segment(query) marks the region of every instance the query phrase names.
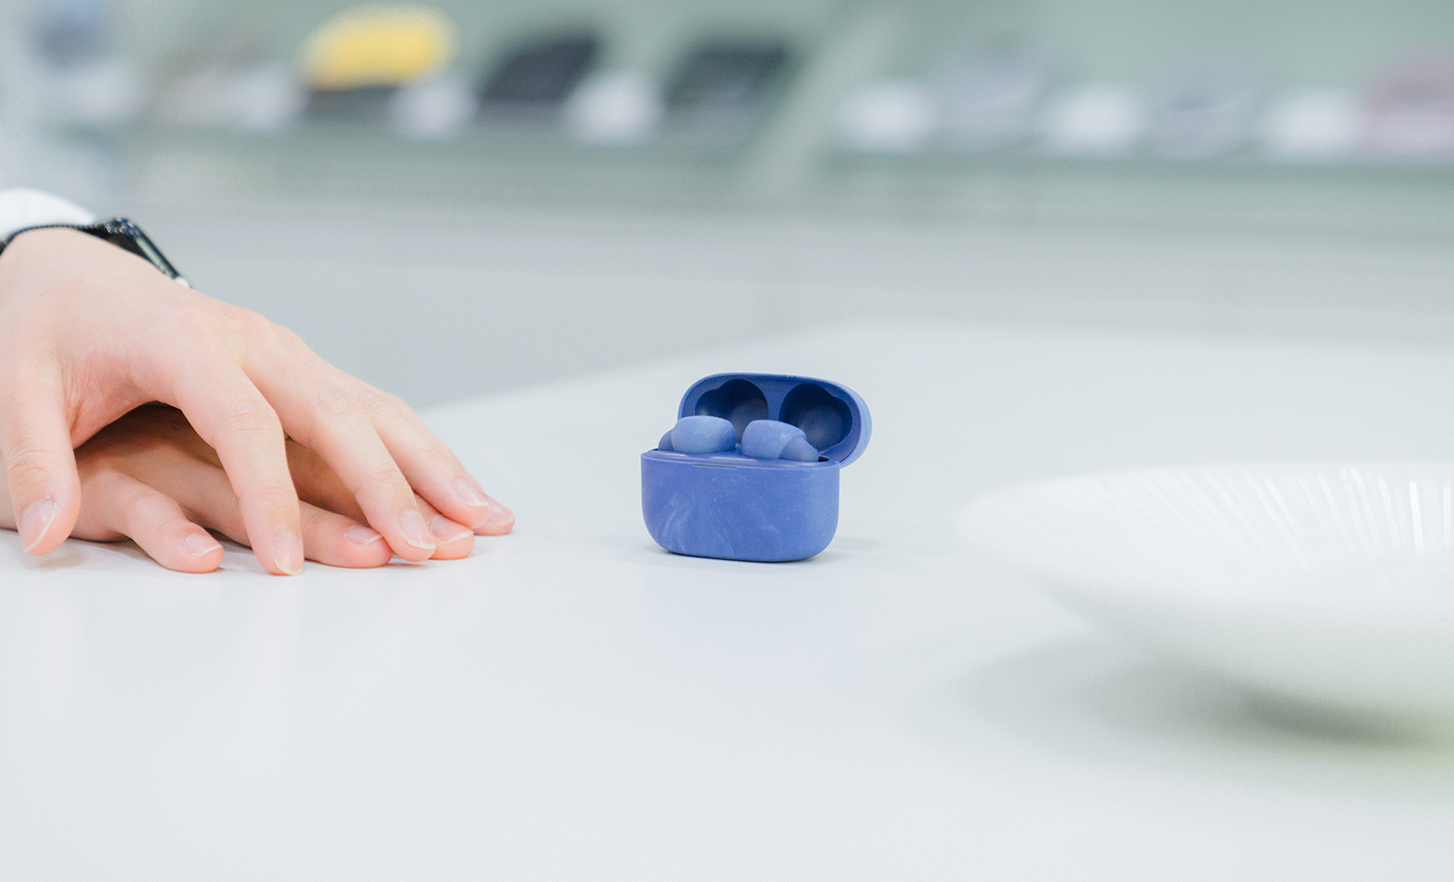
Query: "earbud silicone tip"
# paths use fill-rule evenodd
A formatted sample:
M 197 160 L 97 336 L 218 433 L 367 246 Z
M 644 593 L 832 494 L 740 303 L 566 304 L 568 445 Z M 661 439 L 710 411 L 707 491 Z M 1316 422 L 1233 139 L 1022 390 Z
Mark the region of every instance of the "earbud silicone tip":
M 674 451 L 671 441 L 671 431 L 669 431 L 663 435 L 658 444 L 658 450 L 663 451 L 670 452 Z
M 736 433 L 732 423 L 724 418 L 703 415 L 698 415 L 681 418 L 669 433 L 666 439 L 670 445 L 669 449 L 679 453 L 692 454 L 718 453 L 732 451 L 736 446 Z
M 794 437 L 787 442 L 779 456 L 780 459 L 807 462 L 816 462 L 819 458 L 819 451 L 808 442 L 805 437 Z
M 807 441 L 802 429 L 787 423 L 771 420 L 757 420 L 749 423 L 744 431 L 742 441 L 742 453 L 746 456 L 763 459 L 777 459 L 784 458 L 805 461 L 817 461 L 818 453 Z M 791 456 L 788 451 L 791 444 Z M 810 456 L 805 456 L 810 451 Z

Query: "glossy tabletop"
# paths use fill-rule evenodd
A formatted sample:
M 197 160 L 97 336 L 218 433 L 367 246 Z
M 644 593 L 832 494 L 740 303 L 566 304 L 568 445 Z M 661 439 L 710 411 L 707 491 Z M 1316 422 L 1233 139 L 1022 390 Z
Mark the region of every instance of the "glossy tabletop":
M 1454 747 L 1258 717 L 1236 691 L 1151 657 L 961 552 L 950 529 L 954 511 L 977 491 L 1015 480 L 1108 467 L 1236 459 L 1454 459 L 1454 349 L 976 326 L 860 324 L 747 344 L 435 409 L 426 415 L 492 492 L 518 512 L 515 535 L 481 540 L 470 560 L 353 572 L 311 565 L 297 579 L 264 576 L 247 551 L 230 547 L 221 573 L 198 577 L 163 572 L 131 546 L 73 542 L 40 561 L 23 557 L 14 533 L 0 533 L 0 877 L 11 879 L 321 879 L 1450 878 L 1454 862 Z M 654 547 L 641 522 L 638 459 L 673 422 L 680 394 L 697 378 L 725 370 L 819 375 L 854 387 L 873 409 L 874 437 L 863 459 L 843 471 L 840 533 L 828 551 L 806 563 L 763 565 L 677 557 Z

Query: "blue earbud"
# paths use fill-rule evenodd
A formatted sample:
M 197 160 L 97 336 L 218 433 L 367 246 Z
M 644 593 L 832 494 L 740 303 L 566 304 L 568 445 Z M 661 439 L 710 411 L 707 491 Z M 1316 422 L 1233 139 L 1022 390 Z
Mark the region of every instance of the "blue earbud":
M 817 462 L 820 453 L 807 441 L 803 430 L 787 423 L 771 420 L 756 420 L 749 423 L 742 434 L 741 451 L 744 456 L 763 459 L 780 459 L 807 462 Z
M 735 449 L 737 443 L 734 425 L 726 419 L 702 415 L 681 418 L 672 429 L 662 437 L 657 449 L 688 454 L 702 454 L 728 452 Z

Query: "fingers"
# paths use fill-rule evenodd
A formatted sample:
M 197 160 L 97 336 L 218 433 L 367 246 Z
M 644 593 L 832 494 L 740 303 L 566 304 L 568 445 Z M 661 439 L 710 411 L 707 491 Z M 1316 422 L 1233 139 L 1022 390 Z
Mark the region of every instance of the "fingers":
M 77 536 L 105 540 L 125 536 L 136 542 L 146 553 L 163 566 L 180 572 L 201 573 L 213 571 L 223 562 L 223 547 L 198 523 L 191 521 L 181 505 L 165 494 L 117 471 L 102 471 L 87 482 L 88 512 L 78 527 Z M 380 534 L 344 516 L 304 504 L 299 508 L 303 539 L 308 559 L 333 566 L 360 568 L 384 566 L 393 556 Z M 200 502 L 195 518 L 227 535 L 241 534 L 242 519 L 237 507 L 225 498 Z
M 367 523 L 383 534 L 395 553 L 409 561 L 429 559 L 437 549 L 426 518 L 415 503 L 415 494 L 350 389 L 330 383 L 297 383 L 298 370 L 291 372 L 290 382 L 273 384 L 268 378 L 259 378 L 259 388 L 276 407 L 290 436 L 317 453 L 331 468 L 356 501 Z M 327 377 L 335 372 L 325 367 L 320 373 Z
M 72 531 L 80 506 L 80 491 L 65 405 L 64 389 L 56 372 L 35 366 L 23 366 L 5 371 L 5 382 L 0 385 L 0 455 L 3 455 L 14 523 L 26 552 L 39 555 L 54 550 Z
M 223 548 L 203 527 L 191 521 L 179 505 L 168 496 L 121 472 L 106 470 L 98 473 L 87 481 L 88 510 L 77 526 L 77 535 L 83 538 L 108 539 L 123 535 L 134 540 L 147 554 L 164 567 L 180 572 L 201 573 L 214 571 L 223 561 Z
M 308 559 L 330 566 L 353 568 L 369 568 L 382 566 L 388 563 L 394 555 L 392 549 L 380 533 L 345 516 L 302 502 L 300 509 L 305 548 Z
M 514 527 L 514 515 L 510 510 L 485 494 L 448 447 L 400 400 L 356 380 L 360 400 L 389 453 L 415 490 L 448 518 L 465 525 L 480 535 L 495 535 L 507 533 Z
M 183 411 L 200 436 L 215 449 L 238 500 L 248 543 L 265 568 L 276 574 L 294 575 L 302 571 L 304 554 L 298 501 L 288 469 L 282 427 L 274 410 L 238 366 L 226 361 L 213 363 L 209 369 L 192 372 L 178 379 L 175 404 Z
M 468 557 L 473 548 L 475 536 L 471 529 L 452 520 L 439 512 L 422 497 L 416 497 L 420 509 L 427 521 L 436 543 L 436 550 L 431 558 L 438 560 L 450 560 Z
M 487 498 L 450 451 L 399 401 L 329 366 L 292 335 L 282 337 L 292 341 L 291 354 L 252 360 L 250 373 L 260 389 L 275 405 L 291 438 L 318 453 L 357 501 L 368 523 L 383 532 L 399 556 L 415 561 L 432 555 L 434 550 L 426 518 L 413 503 L 416 491 L 450 519 L 480 532 L 507 532 L 513 524 L 513 514 Z M 298 383 L 300 376 L 318 377 L 317 383 Z
M 349 517 L 305 503 L 299 503 L 299 516 L 305 558 L 325 565 L 350 568 L 369 568 L 383 566 L 392 559 L 393 553 L 381 534 Z M 224 482 L 199 481 L 180 491 L 179 495 L 200 522 L 241 543 L 245 543 L 246 534 L 241 513 L 234 497 Z
M 114 466 L 103 461 L 84 470 L 83 489 L 87 502 L 77 530 L 77 537 L 106 541 L 127 536 L 164 567 L 186 573 L 207 573 L 222 563 L 222 548 L 202 527 L 209 527 L 238 542 L 246 542 L 247 532 L 236 496 L 219 468 L 178 449 L 152 449 L 143 460 Z M 395 556 L 380 534 L 348 517 L 303 503 L 297 513 L 307 558 L 334 567 L 381 567 Z M 140 478 L 123 473 L 120 468 L 134 468 Z
M 248 533 L 241 507 L 229 482 L 221 467 L 196 451 L 169 444 L 148 449 L 144 457 L 137 457 L 125 465 L 138 479 L 179 504 L 197 522 L 246 545 Z M 299 506 L 298 513 L 303 546 L 307 559 L 334 566 L 349 567 L 375 567 L 387 564 L 394 554 L 380 534 L 349 516 L 304 503 Z M 92 479 L 87 477 L 83 486 L 88 498 L 93 494 Z M 124 529 L 117 527 L 117 532 L 137 538 Z
M 352 494 L 316 453 L 291 442 L 288 446 L 290 464 L 300 496 L 305 502 L 361 520 L 362 516 Z M 468 528 L 446 517 L 421 497 L 414 496 L 415 503 L 428 524 L 436 546 L 432 559 L 443 560 L 467 557 L 473 548 L 474 533 Z
M 513 514 L 486 497 L 454 456 L 403 403 L 334 368 L 311 351 L 296 335 L 246 311 L 232 310 L 230 320 L 248 343 L 240 353 L 241 368 L 274 408 L 289 436 L 320 454 L 355 498 L 370 525 L 384 534 L 396 553 L 408 560 L 428 559 L 435 549 L 425 517 L 412 502 L 416 491 L 450 518 L 479 532 L 507 532 L 513 524 Z

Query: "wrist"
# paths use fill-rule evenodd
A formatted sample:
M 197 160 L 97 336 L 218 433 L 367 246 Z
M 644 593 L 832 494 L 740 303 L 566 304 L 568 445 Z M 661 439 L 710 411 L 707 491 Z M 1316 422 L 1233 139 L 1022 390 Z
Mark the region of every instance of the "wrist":
M 144 231 L 130 219 L 119 217 L 88 224 L 47 223 L 21 228 L 0 239 L 0 260 L 20 237 L 29 237 L 41 232 L 58 231 L 70 231 L 93 237 L 144 259 L 162 274 L 186 287 L 191 287 Z
M 56 195 L 30 188 L 0 188 L 0 241 L 7 239 L 19 230 L 44 225 L 57 224 L 83 226 L 97 222 L 95 215 L 77 204 Z

